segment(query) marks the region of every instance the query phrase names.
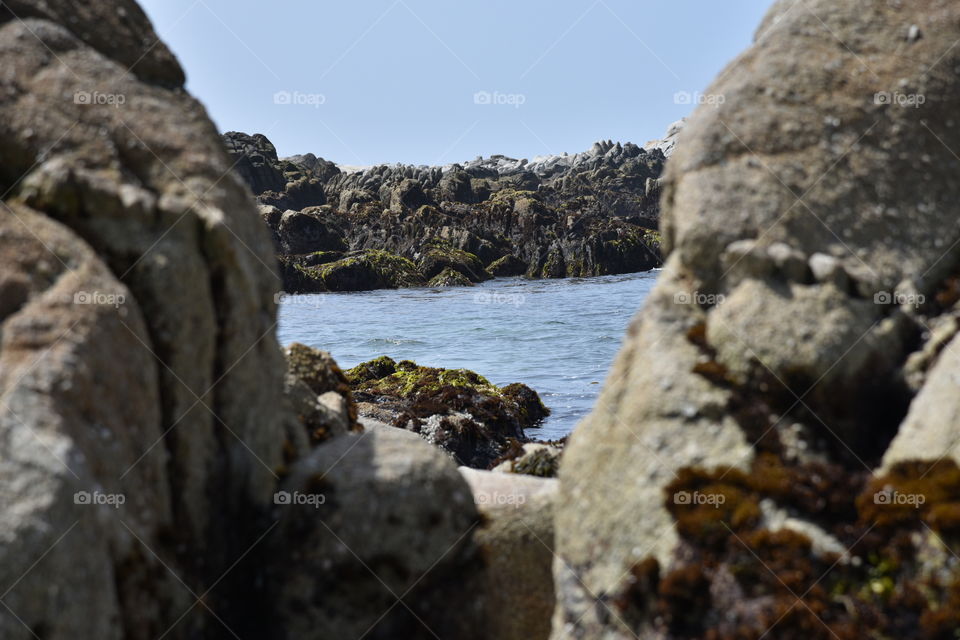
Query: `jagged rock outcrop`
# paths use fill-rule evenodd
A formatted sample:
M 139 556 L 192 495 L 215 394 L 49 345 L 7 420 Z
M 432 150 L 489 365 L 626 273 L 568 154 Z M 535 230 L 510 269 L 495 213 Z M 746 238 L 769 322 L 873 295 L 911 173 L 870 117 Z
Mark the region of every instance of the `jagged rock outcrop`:
M 328 176 L 332 163 L 326 163 L 311 155 L 298 158 L 299 162 L 278 159 L 274 145 L 262 134 L 249 135 L 237 132 L 228 132 L 222 136 L 228 152 L 235 160 L 235 169 L 263 204 L 278 207 L 283 210 L 300 209 L 326 203 L 326 196 L 323 186 L 323 176 Z M 297 237 L 297 230 L 286 232 L 286 237 Z
M 956 328 L 960 186 L 954 149 L 960 148 L 957 120 L 960 8 L 945 0 L 920 3 L 781 1 L 773 6 L 756 35 L 755 43 L 722 73 L 706 94 L 725 96 L 722 104 L 701 106 L 686 124 L 664 176 L 662 233 L 668 255 L 660 281 L 633 325 L 595 411 L 572 435 L 561 464 L 555 572 L 559 600 L 552 633 L 558 638 L 781 638 L 946 637 L 956 630 L 960 565 L 948 549 L 957 543 L 960 478 L 951 442 L 958 436 L 954 361 L 948 348 Z
M 224 138 L 243 175 L 262 204 L 296 210 L 264 219 L 274 234 L 283 265 L 293 265 L 299 273 L 284 279 L 289 292 L 327 290 L 320 273 L 310 268 L 316 251 L 345 250 L 329 244 L 343 242 L 348 250 L 382 250 L 418 263 L 424 283 L 449 266 L 474 283 L 495 275 L 525 275 L 536 278 L 618 274 L 652 269 L 660 264 L 658 225 L 658 182 L 666 155 L 659 149 L 646 150 L 634 145 L 599 141 L 588 153 L 537 158 L 532 162 L 499 156 L 443 167 L 384 165 L 353 172 L 340 171 L 334 164 L 309 156 L 278 160 L 272 145 L 263 137 L 229 132 Z M 322 186 L 324 197 L 302 198 L 306 184 Z M 283 225 L 283 220 L 298 215 L 302 225 Z M 276 192 L 276 183 L 289 182 L 283 193 Z
M 357 402 L 360 415 L 416 433 L 429 442 L 448 452 L 459 464 L 485 470 L 514 447 L 529 440 L 525 430 L 536 427 L 550 412 L 535 391 L 520 383 L 497 387 L 475 372 L 463 369 L 444 369 L 420 366 L 410 361 L 395 362 L 390 357 L 383 356 L 356 366 L 345 373 Z

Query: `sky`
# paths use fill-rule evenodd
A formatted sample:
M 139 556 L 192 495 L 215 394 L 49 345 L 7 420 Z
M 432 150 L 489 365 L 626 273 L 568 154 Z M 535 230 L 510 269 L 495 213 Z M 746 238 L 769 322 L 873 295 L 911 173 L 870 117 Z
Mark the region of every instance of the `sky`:
M 270 0 L 140 0 L 161 37 L 173 50 L 188 75 L 188 89 L 203 102 L 219 130 L 266 134 L 283 156 L 310 152 L 341 164 L 362 166 L 397 162 L 436 165 L 498 154 L 519 158 L 584 151 L 599 139 L 641 144 L 661 137 L 671 123 L 689 114 L 719 71 L 751 43 L 754 31 L 772 0 L 504 0 Z

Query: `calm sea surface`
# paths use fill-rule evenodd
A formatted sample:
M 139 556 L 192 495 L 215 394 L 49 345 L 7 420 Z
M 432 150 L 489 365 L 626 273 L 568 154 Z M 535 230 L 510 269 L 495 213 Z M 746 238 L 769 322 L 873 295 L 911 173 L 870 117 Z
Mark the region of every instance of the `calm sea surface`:
M 385 354 L 399 361 L 406 358 L 427 366 L 472 369 L 499 386 L 520 381 L 537 390 L 553 412 L 541 428 L 528 432 L 533 437 L 552 439 L 566 435 L 591 410 L 630 320 L 656 281 L 657 272 L 635 274 L 582 279 L 548 280 L 498 279 L 470 288 L 434 289 L 428 288 L 288 296 L 280 304 L 279 340 L 284 345 L 296 341 L 331 352 L 343 369 Z

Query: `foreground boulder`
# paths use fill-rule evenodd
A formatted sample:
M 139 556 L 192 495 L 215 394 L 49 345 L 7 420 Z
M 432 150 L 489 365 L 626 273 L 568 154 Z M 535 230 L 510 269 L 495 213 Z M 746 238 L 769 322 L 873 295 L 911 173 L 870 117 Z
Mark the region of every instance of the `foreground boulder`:
M 152 354 L 142 346 L 150 340 L 144 316 L 131 291 L 117 280 L 88 244 L 66 227 L 18 203 L 0 204 L 0 330 L 0 391 L 4 400 L 0 431 L 3 455 L 0 464 L 0 528 L 2 532 L 0 577 L 10 588 L 3 598 L 10 613 L 0 614 L 0 637 L 29 639 L 32 630 L 49 638 L 107 638 L 146 637 L 157 628 L 166 607 L 187 609 L 190 601 L 154 557 L 144 558 L 145 545 L 162 549 L 161 533 L 175 523 L 174 502 L 167 476 L 168 452 L 162 444 L 152 457 L 143 455 L 146 448 L 163 440 L 157 367 Z M 158 593 L 165 598 L 138 612 L 127 609 L 126 603 L 146 604 Z M 119 576 L 113 569 L 125 564 L 132 570 Z M 153 573 L 158 578 L 149 586 L 141 581 Z M 43 557 L 42 570 L 31 569 Z M 50 589 L 54 578 L 59 589 Z
M 477 590 L 484 594 L 484 605 L 488 615 L 487 637 L 502 640 L 543 640 L 549 637 L 551 620 L 555 602 L 552 573 L 554 554 L 553 506 L 558 487 L 556 480 L 482 471 L 461 467 L 460 471 L 469 485 L 482 520 L 475 537 L 486 567 L 482 577 L 488 584 Z
M 433 637 L 421 620 L 448 637 L 486 637 L 474 602 L 484 594 L 462 588 L 462 576 L 482 576 L 483 563 L 471 534 L 478 517 L 469 490 L 448 457 L 407 432 L 404 441 L 359 433 L 350 391 L 329 355 L 299 346 L 291 348 L 289 368 L 275 339 L 276 297 L 282 285 L 275 267 L 275 247 L 262 220 L 281 225 L 280 207 L 259 214 L 204 110 L 183 88 L 183 73 L 141 12 L 130 0 L 79 4 L 50 0 L 0 3 L 0 300 L 0 582 L 3 586 L 0 637 L 13 640 L 124 640 L 312 637 L 319 627 L 337 630 L 327 637 L 360 637 L 359 619 L 373 626 L 368 637 Z M 284 510 L 280 482 L 294 491 L 316 492 L 316 468 L 333 487 L 327 512 L 295 515 Z M 285 197 L 311 192 L 311 180 L 286 175 Z M 368 568 L 396 592 L 372 593 L 378 583 Z M 340 541 L 358 550 L 359 563 Z
M 168 637 L 203 636 L 221 623 L 188 607 L 193 599 L 172 574 L 199 594 L 218 584 L 205 600 L 226 620 L 247 607 L 248 597 L 234 594 L 229 576 L 216 583 L 260 533 L 249 514 L 268 502 L 282 458 L 285 425 L 280 411 L 284 362 L 273 334 L 276 291 L 280 289 L 269 238 L 203 107 L 183 91 L 183 73 L 135 3 L 120 0 L 79 6 L 65 2 L 4 2 L 0 13 L 0 187 L 6 231 L 2 243 L 25 251 L 4 264 L 5 320 L 0 356 L 5 361 L 0 458 L 5 471 L 0 581 L 15 586 L 4 598 L 16 615 L 0 619 L 3 638 L 144 638 L 160 636 L 182 616 Z M 57 548 L 22 581 L 15 581 L 62 536 Z M 28 250 L 23 233 L 43 240 L 44 251 Z M 53 306 L 52 294 L 69 296 L 71 304 Z
M 276 627 L 286 630 L 289 638 L 433 638 L 437 637 L 486 638 L 479 593 L 466 591 L 473 577 L 483 575 L 483 561 L 471 535 L 480 520 L 468 487 L 449 458 L 408 431 L 387 429 L 333 439 L 296 465 L 276 496 L 278 530 L 268 554 L 275 557 L 267 576 L 267 588 Z M 450 610 L 451 603 L 457 603 L 455 615 Z
M 449 452 L 459 464 L 485 469 L 509 450 L 512 442 L 528 440 L 525 430 L 536 426 L 550 413 L 534 390 L 518 383 L 499 388 L 474 372 L 462 369 L 452 370 L 419 366 L 410 361 L 396 362 L 384 356 L 355 367 L 346 372 L 362 415 L 419 434 L 428 441 Z
M 669 253 L 660 281 L 633 326 L 595 411 L 575 432 L 561 462 L 555 573 L 559 601 L 552 630 L 555 638 L 776 638 L 949 637 L 960 625 L 956 606 L 960 573 L 955 556 L 960 478 L 953 458 L 958 432 L 955 360 L 948 349 L 956 333 L 960 183 L 955 179 L 960 135 L 955 117 L 960 11 L 955 2 L 783 2 L 774 4 L 750 48 L 725 70 L 706 94 L 724 96 L 724 103 L 699 107 L 681 134 L 663 180 L 663 241 Z

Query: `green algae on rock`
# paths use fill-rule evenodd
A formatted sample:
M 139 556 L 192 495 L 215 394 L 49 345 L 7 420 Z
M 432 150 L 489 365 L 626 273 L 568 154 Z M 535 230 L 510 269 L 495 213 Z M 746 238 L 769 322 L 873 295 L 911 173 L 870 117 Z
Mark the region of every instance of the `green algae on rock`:
M 483 264 L 477 256 L 469 252 L 439 243 L 435 243 L 428 246 L 423 252 L 417 265 L 424 278 L 432 279 L 448 271 L 452 271 L 460 274 L 471 282 L 480 282 L 490 279 L 490 274 L 486 272 Z
M 549 412 L 534 390 L 519 383 L 500 388 L 479 374 L 465 369 L 445 369 L 420 366 L 410 361 L 396 362 L 385 356 L 358 365 L 344 373 L 360 405 L 360 412 L 392 422 L 393 426 L 413 431 L 451 453 L 459 463 L 476 468 L 487 468 L 505 453 L 511 440 L 528 441 L 525 430 L 536 426 Z
M 451 268 L 475 283 L 494 277 L 525 275 L 535 278 L 585 277 L 646 271 L 660 266 L 659 217 L 659 192 L 648 187 L 661 176 L 666 158 L 661 148 L 642 149 L 632 144 L 597 143 L 589 152 L 526 162 L 497 157 L 442 168 L 382 166 L 347 174 L 332 163 L 309 155 L 281 161 L 267 138 L 232 132 L 224 135 L 229 150 L 238 157 L 238 168 L 262 204 L 277 209 L 263 220 L 272 232 L 281 263 L 300 263 L 300 256 L 318 250 L 382 250 L 416 262 L 424 282 Z M 292 272 L 284 282 L 288 292 L 313 292 L 326 287 Z M 420 284 L 384 284 L 374 279 L 378 288 Z M 285 181 L 288 187 L 277 191 Z
M 426 283 L 412 261 L 385 251 L 368 250 L 348 253 L 337 259 L 330 261 L 326 260 L 336 255 L 332 252 L 322 252 L 289 258 L 280 258 L 284 268 L 284 289 L 307 292 L 365 291 L 377 289 L 421 286 Z
M 449 267 L 445 267 L 439 274 L 430 279 L 427 286 L 434 287 L 465 287 L 474 286 L 474 284 L 468 277 L 457 271 Z
M 300 422 L 307 431 L 310 441 L 315 444 L 345 432 L 363 430 L 358 421 L 357 408 L 347 378 L 329 353 L 295 342 L 285 349 L 288 368 L 285 380 L 285 394 Z

